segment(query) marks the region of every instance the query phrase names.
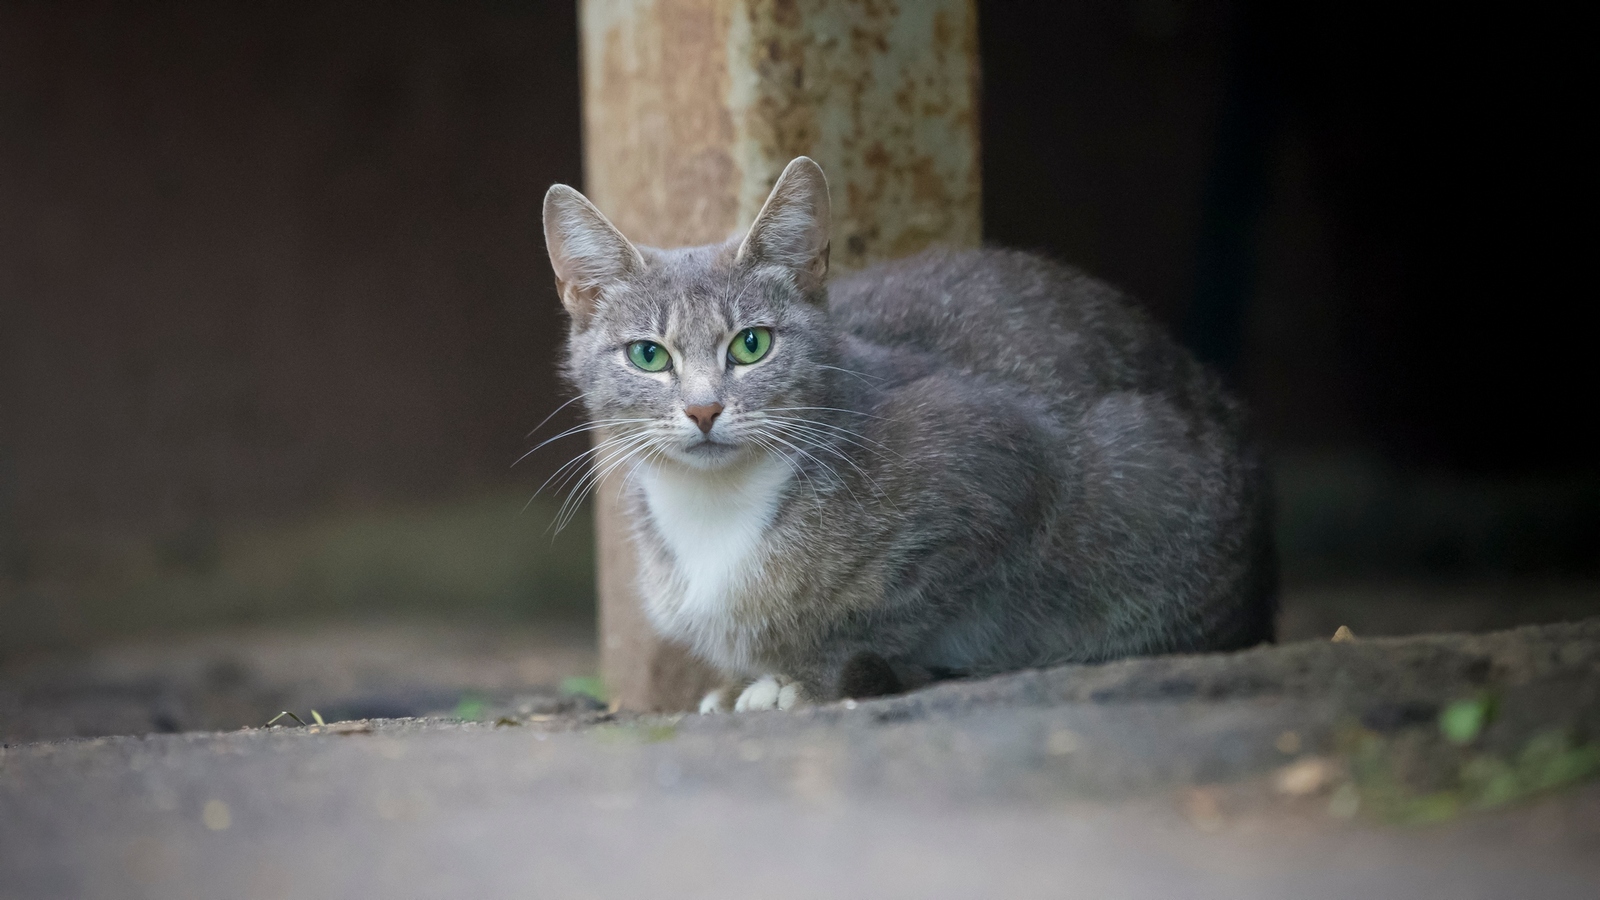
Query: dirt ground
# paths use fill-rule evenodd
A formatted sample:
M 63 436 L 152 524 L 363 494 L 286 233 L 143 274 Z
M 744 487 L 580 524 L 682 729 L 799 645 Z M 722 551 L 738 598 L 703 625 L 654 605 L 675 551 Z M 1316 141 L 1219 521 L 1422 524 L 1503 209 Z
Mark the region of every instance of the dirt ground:
M 501 628 L 447 629 L 412 623 L 200 634 L 12 662 L 0 686 L 0 897 L 1041 897 L 1594 897 L 1600 884 L 1600 618 L 1496 632 L 1330 641 L 1322 634 L 1240 653 L 1131 660 L 944 684 L 899 698 L 739 716 L 642 717 L 611 712 L 588 696 L 592 635 Z M 1401 620 L 1394 598 L 1445 605 L 1412 621 L 1436 622 L 1452 604 L 1402 587 L 1344 598 L 1336 610 L 1286 608 L 1286 623 L 1342 615 L 1364 628 Z M 1592 609 L 1592 593 L 1531 590 L 1525 609 L 1560 618 Z M 269 712 L 316 708 L 327 725 L 261 727 Z M 1495 606 L 1487 588 L 1455 605 L 1457 615 Z
M 597 660 L 593 630 L 565 619 L 547 627 L 393 619 L 289 622 L 273 625 L 159 633 L 91 646 L 0 659 L 0 743 L 114 735 L 228 730 L 261 725 L 285 709 L 309 721 L 313 708 L 328 720 L 435 716 L 514 711 L 533 698 L 557 695 L 564 679 L 596 675 Z M 1387 582 L 1297 588 L 1286 592 L 1279 623 L 1281 642 L 1325 639 L 1343 624 L 1365 638 L 1451 632 L 1479 633 L 1529 624 L 1568 621 L 1600 614 L 1600 582 L 1476 582 L 1452 585 L 1423 582 Z

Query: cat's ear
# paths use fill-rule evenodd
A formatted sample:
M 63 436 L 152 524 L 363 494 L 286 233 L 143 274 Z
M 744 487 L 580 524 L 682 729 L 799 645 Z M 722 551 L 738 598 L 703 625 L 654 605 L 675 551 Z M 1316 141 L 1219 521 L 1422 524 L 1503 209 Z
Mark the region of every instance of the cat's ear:
M 599 292 L 605 285 L 641 271 L 645 265 L 641 254 L 603 214 L 581 193 L 566 185 L 556 184 L 547 191 L 543 207 L 543 222 L 547 247 L 563 304 L 575 321 L 582 325 L 592 315 Z
M 801 289 L 809 292 L 821 287 L 828 270 L 830 242 L 830 202 L 826 178 L 820 167 L 812 159 L 802 156 L 791 161 L 781 175 L 739 248 L 736 258 L 741 264 L 775 264 L 790 269 Z

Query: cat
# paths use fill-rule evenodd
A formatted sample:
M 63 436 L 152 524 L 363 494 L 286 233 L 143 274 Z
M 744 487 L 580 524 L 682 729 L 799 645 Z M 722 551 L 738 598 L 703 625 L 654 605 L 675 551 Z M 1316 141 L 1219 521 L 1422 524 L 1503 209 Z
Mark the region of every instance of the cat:
M 607 472 L 624 479 L 621 498 L 639 558 L 639 592 L 651 625 L 727 675 L 728 686 L 705 697 L 700 711 L 766 709 L 912 689 L 931 680 L 1144 654 L 1238 649 L 1272 639 L 1277 595 L 1269 490 L 1260 454 L 1247 437 L 1243 410 L 1214 377 L 1111 287 L 1039 256 L 1007 250 L 934 250 L 829 281 L 829 188 L 820 166 L 804 156 L 787 165 L 748 232 L 723 244 L 668 250 L 635 246 L 583 195 L 564 184 L 550 187 L 543 209 L 547 247 L 570 324 L 563 375 L 581 394 L 596 440 L 588 484 Z

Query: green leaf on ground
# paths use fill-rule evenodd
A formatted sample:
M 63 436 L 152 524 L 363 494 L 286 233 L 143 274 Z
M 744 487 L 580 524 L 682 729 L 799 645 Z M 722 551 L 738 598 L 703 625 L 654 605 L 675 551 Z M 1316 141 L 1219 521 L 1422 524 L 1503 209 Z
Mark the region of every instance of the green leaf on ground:
M 563 694 L 587 696 L 603 704 L 608 702 L 608 695 L 603 681 L 598 676 L 572 676 L 562 679 L 560 686 L 560 690 Z
M 1468 744 L 1475 740 L 1493 717 L 1493 698 L 1483 695 L 1474 698 L 1455 701 L 1446 706 L 1439 715 L 1439 727 L 1442 734 L 1451 742 L 1458 745 Z
M 482 717 L 487 706 L 487 702 L 483 697 L 472 694 L 462 696 L 453 713 L 454 717 L 462 720 L 475 721 Z

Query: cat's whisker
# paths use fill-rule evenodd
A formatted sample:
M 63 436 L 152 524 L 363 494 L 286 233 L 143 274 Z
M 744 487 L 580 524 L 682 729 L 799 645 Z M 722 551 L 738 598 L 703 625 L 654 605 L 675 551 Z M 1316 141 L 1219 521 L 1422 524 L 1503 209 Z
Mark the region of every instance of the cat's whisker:
M 794 417 L 768 416 L 763 420 L 781 424 L 787 427 L 806 430 L 818 436 L 826 436 L 829 440 L 838 439 L 872 453 L 880 459 L 887 459 L 885 453 L 904 459 L 885 444 L 849 429 L 828 423 Z
M 586 485 L 569 496 L 567 512 L 557 523 L 557 531 L 565 528 L 576 514 L 583 501 L 589 497 L 609 475 L 631 460 L 638 459 L 623 477 L 625 480 L 630 479 L 639 466 L 660 451 L 661 442 L 653 436 L 646 436 L 646 440 L 620 453 L 602 468 L 598 467 L 592 472 L 593 476 Z
M 637 439 L 587 470 L 573 487 L 558 511 L 553 525 L 556 533 L 564 529 L 575 515 L 582 502 L 604 479 L 607 475 L 629 459 L 654 443 L 653 435 L 644 434 L 633 436 Z
M 630 418 L 628 419 L 612 419 L 591 421 L 568 429 L 543 441 L 520 456 L 517 460 L 512 463 L 513 467 L 540 449 L 556 441 L 570 436 L 606 428 L 618 427 L 622 425 L 655 422 L 653 418 Z
M 762 414 L 759 419 L 772 430 L 779 431 L 797 439 L 802 439 L 842 459 L 859 473 L 872 487 L 874 492 L 882 496 L 886 494 L 875 479 L 853 459 L 833 444 L 840 443 L 849 445 L 871 454 L 884 462 L 893 463 L 878 447 L 903 461 L 903 457 L 885 445 L 844 427 L 814 420 L 795 417 Z
M 814 500 L 820 501 L 820 495 L 815 481 L 795 459 L 781 448 L 777 447 L 758 432 L 751 432 L 742 436 L 769 453 L 782 459 L 798 477 L 803 479 L 812 492 Z
M 837 432 L 815 428 L 812 423 L 802 423 L 782 420 L 775 417 L 769 424 L 792 435 L 804 435 L 821 445 L 830 446 L 834 441 L 855 447 L 886 463 L 894 464 L 895 460 L 889 459 L 891 455 L 904 462 L 904 458 L 885 445 L 840 428 Z M 858 436 L 861 440 L 853 440 Z
M 801 422 L 844 431 L 859 437 L 863 436 L 845 426 L 824 420 L 802 416 L 786 415 L 780 415 L 784 410 L 778 409 L 756 410 L 750 414 L 788 421 Z
M 592 455 L 597 456 L 606 451 L 623 445 L 648 434 L 647 431 L 640 430 L 627 432 L 604 440 L 575 456 L 554 473 L 547 479 L 545 484 L 560 476 L 559 486 L 565 486 L 581 469 L 570 469 Z M 564 476 L 561 472 L 569 469 Z M 541 489 L 546 485 L 541 485 Z
M 542 428 L 554 417 L 568 406 L 587 396 L 581 392 L 565 402 L 552 411 L 546 416 L 531 430 L 525 436 L 525 440 L 530 438 Z
M 790 423 L 773 421 L 766 423 L 770 429 L 777 431 L 798 439 L 803 439 L 820 449 L 826 449 L 848 459 L 848 454 L 843 454 L 835 444 L 853 446 L 863 451 L 882 458 L 882 454 L 878 453 L 875 449 L 848 439 L 839 435 L 807 428 Z
M 621 441 L 632 439 L 639 432 L 631 431 L 604 438 L 576 455 L 561 468 L 565 468 L 589 454 Z
M 806 449 L 788 440 L 777 434 L 766 432 L 762 434 L 762 439 L 768 442 L 768 447 L 778 443 L 793 453 L 804 457 L 810 460 L 836 483 L 849 489 L 847 481 L 840 475 L 836 469 L 824 460 L 811 453 Z
M 836 366 L 828 365 L 818 363 L 817 367 L 823 369 L 837 371 L 844 374 L 852 376 L 870 385 L 875 381 L 880 382 L 886 380 L 881 377 L 873 376 Z
M 563 480 L 563 485 L 571 484 L 575 489 L 615 460 L 623 457 L 652 442 L 653 438 L 648 433 L 634 432 L 610 441 L 604 446 L 599 448 L 600 452 L 594 453 L 588 468 L 576 470 Z
M 637 457 L 626 472 L 620 476 L 624 483 L 631 482 L 639 468 L 650 460 L 659 451 L 654 448 L 648 447 L 633 455 Z M 584 498 L 580 498 L 578 505 L 574 506 L 573 512 L 574 516 Z M 596 481 L 590 492 L 598 487 L 599 481 Z
M 573 479 L 580 476 L 585 470 L 582 464 L 591 457 L 598 458 L 609 452 L 615 451 L 643 437 L 644 432 L 629 432 L 606 439 L 574 456 L 548 477 L 535 493 L 535 497 L 554 481 L 559 489 L 571 483 Z
M 867 418 L 889 421 L 886 417 L 879 416 L 857 410 L 833 407 L 811 406 L 797 406 L 793 407 L 770 407 L 765 410 L 771 412 L 822 411 L 843 413 L 861 416 Z
M 836 469 L 804 448 L 789 440 L 779 433 L 768 431 L 765 436 L 810 458 L 825 470 L 829 472 L 846 491 L 857 505 L 866 508 L 864 504 L 851 487 L 848 479 L 842 477 Z M 869 475 L 845 455 L 826 445 L 813 445 L 816 449 L 829 451 L 853 466 L 878 495 L 887 496 Z
M 826 440 L 818 440 L 816 436 L 794 431 L 781 431 L 790 437 L 800 441 L 808 441 L 813 448 L 832 454 L 842 460 L 858 473 L 873 492 L 892 508 L 896 507 L 888 498 L 888 493 L 870 473 L 848 454 Z M 842 480 L 848 489 L 848 482 Z M 870 448 L 863 448 L 870 452 Z
M 604 452 L 626 438 L 617 438 L 589 448 L 566 462 L 544 481 L 525 504 L 521 511 L 525 512 L 552 481 L 556 481 L 558 490 L 564 487 L 585 470 L 581 464 L 590 456 Z
M 608 439 L 581 452 L 565 463 L 547 478 L 534 493 L 535 498 L 548 485 L 566 472 L 566 476 L 561 478 L 561 484 L 565 484 L 573 475 L 569 470 L 581 463 L 588 456 L 602 452 L 607 449 L 633 439 L 635 435 L 631 433 Z
M 835 423 L 803 416 L 781 415 L 772 410 L 758 410 L 751 412 L 750 416 L 765 420 L 780 421 L 811 426 L 838 432 L 860 440 L 881 446 L 881 442 L 876 441 L 853 429 Z

